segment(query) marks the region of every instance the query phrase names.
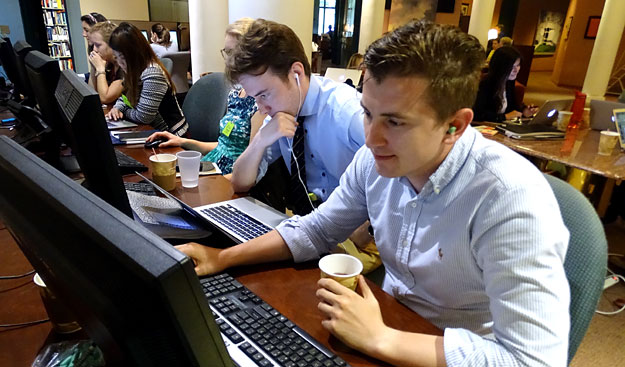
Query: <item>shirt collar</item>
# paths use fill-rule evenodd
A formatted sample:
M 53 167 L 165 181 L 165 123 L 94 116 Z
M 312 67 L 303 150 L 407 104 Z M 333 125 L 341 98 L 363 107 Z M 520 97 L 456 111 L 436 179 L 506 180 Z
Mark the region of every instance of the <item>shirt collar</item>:
M 470 126 L 468 126 L 462 136 L 456 142 L 445 159 L 433 174 L 428 179 L 421 192 L 422 195 L 428 195 L 432 193 L 438 194 L 450 183 L 460 170 L 469 156 L 469 155 L 477 136 L 477 131 Z
M 299 113 L 300 116 L 308 116 L 313 114 L 318 109 L 314 108 L 317 103 L 320 92 L 320 86 L 316 76 L 311 75 L 308 90 L 306 94 L 306 97 L 302 105 L 301 109 Z

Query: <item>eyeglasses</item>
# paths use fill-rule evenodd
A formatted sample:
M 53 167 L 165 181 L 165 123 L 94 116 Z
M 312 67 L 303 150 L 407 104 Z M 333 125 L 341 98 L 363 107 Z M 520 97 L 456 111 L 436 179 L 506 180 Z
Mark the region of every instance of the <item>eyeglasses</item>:
M 232 49 L 224 49 L 226 48 L 220 50 L 220 51 L 223 58 L 226 59 L 232 54 Z

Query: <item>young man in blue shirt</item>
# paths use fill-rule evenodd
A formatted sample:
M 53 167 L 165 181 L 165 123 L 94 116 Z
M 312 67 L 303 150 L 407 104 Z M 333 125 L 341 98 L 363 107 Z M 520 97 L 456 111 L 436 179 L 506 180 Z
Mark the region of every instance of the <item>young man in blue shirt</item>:
M 561 218 L 558 205 L 548 183 L 531 163 L 502 145 L 485 139 L 470 126 L 484 52 L 477 39 L 454 27 L 423 22 L 412 22 L 386 35 L 368 48 L 364 63 L 366 68 L 362 100 L 366 146 L 360 149 L 342 177 L 340 185 L 323 205 L 307 216 L 290 218 L 266 235 L 243 244 L 222 250 L 191 244 L 178 247 L 195 260 L 197 274 L 215 273 L 229 267 L 262 262 L 290 259 L 305 261 L 321 256 L 368 217 L 374 229 L 376 242 L 386 270 L 382 289 L 445 331 L 442 337 L 391 329 L 383 323 L 378 303 L 363 278 L 359 279 L 360 295 L 329 279 L 318 280 L 318 308 L 327 318 L 321 323 L 334 335 L 353 348 L 394 365 L 445 366 L 566 366 L 569 325 L 569 290 L 563 266 L 568 240 L 568 232 Z

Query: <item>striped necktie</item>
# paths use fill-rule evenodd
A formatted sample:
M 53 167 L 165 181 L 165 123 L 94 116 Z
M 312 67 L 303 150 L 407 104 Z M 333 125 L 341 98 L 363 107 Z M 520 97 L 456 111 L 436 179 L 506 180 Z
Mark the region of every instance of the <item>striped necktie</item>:
M 307 184 L 306 178 L 305 159 L 305 141 L 304 116 L 299 116 L 297 120 L 298 124 L 293 140 L 291 161 L 290 192 L 289 203 L 294 214 L 305 215 L 312 211 L 312 209 L 308 197 L 308 189 L 303 186 L 302 183 Z

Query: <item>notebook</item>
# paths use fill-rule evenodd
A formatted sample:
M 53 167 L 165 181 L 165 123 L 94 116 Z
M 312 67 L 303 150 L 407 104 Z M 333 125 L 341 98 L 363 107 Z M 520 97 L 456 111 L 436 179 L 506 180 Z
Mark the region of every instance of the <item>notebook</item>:
M 118 121 L 107 120 L 107 126 L 109 130 L 113 130 L 126 128 L 130 128 L 138 126 L 137 124 L 126 120 L 116 120 Z
M 329 68 L 328 67 L 324 76 L 333 80 L 337 82 L 342 83 L 346 81 L 347 79 L 351 79 L 353 85 L 358 85 L 362 72 L 361 70 L 353 69 Z
M 591 100 L 590 105 L 590 127 L 594 130 L 610 130 L 614 131 L 616 128 L 615 121 L 615 117 L 613 113 L 615 109 L 625 109 L 625 104 L 617 102 L 598 100 Z
M 559 130 L 549 125 L 529 125 L 507 124 L 502 124 L 496 128 L 503 132 L 508 137 L 515 139 L 556 139 L 565 137 L 565 132 Z

